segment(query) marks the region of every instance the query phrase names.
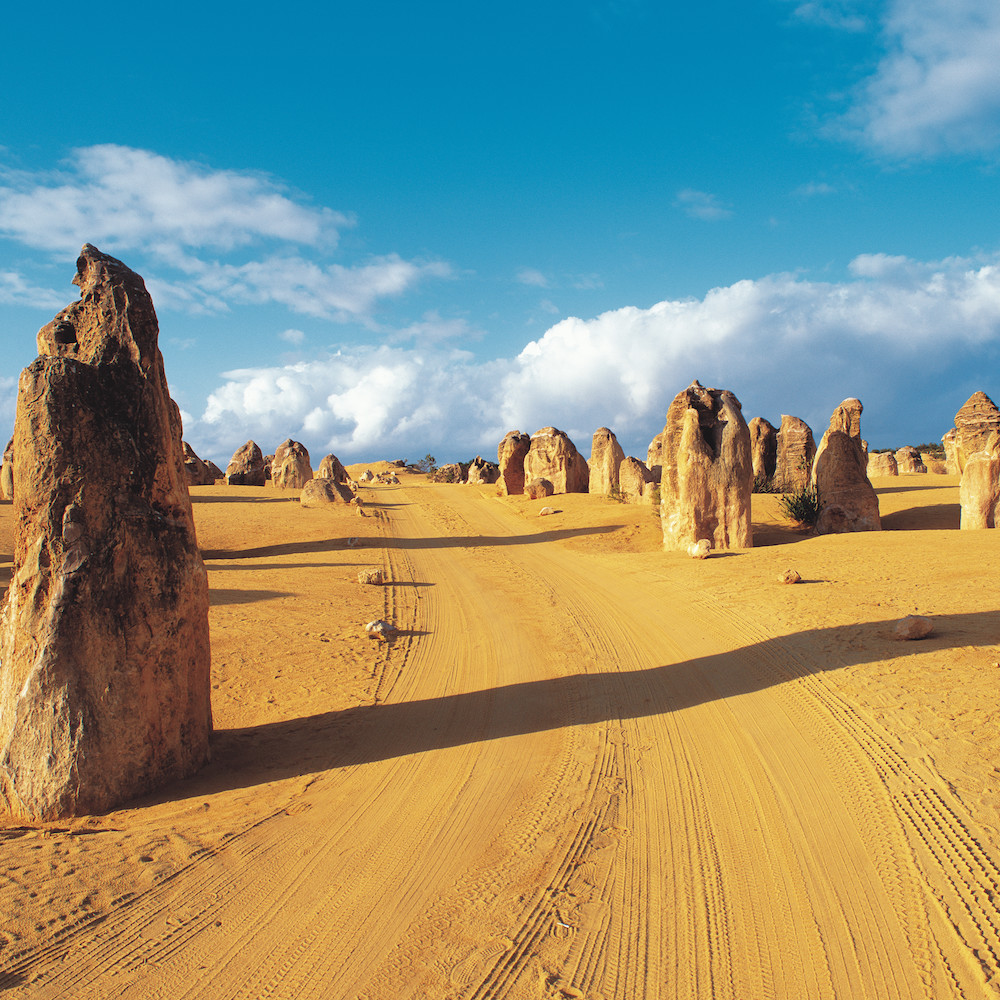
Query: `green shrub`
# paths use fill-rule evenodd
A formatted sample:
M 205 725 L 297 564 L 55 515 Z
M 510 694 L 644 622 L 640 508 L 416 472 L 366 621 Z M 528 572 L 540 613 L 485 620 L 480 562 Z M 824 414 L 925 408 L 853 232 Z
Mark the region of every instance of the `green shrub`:
M 800 489 L 790 493 L 783 494 L 779 502 L 781 509 L 789 519 L 803 525 L 814 526 L 818 518 L 821 508 L 821 504 L 816 490 L 812 486 L 806 485 Z
M 754 477 L 752 489 L 752 492 L 756 494 L 773 494 L 779 492 L 773 478 L 762 474 L 759 474 Z

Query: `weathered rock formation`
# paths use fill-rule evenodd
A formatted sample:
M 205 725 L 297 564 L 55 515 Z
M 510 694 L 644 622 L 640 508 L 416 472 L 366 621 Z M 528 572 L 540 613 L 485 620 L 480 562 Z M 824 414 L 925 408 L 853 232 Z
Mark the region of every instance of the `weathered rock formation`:
M 524 460 L 529 450 L 531 441 L 530 436 L 517 430 L 508 433 L 498 445 L 498 458 L 499 476 L 497 482 L 500 495 L 521 495 L 524 491 L 525 482 L 524 473 Z
M 868 455 L 867 466 L 867 474 L 869 478 L 889 477 L 898 475 L 898 468 L 894 452 L 875 452 Z
M 226 485 L 256 486 L 260 487 L 264 486 L 267 478 L 265 460 L 258 445 L 254 441 L 250 440 L 235 452 L 225 472 Z
M 182 442 L 184 466 L 189 486 L 198 486 L 213 485 L 215 481 L 215 476 L 207 463 L 201 460 L 187 442 Z
M 610 495 L 617 494 L 619 487 L 619 470 L 625 455 L 614 434 L 609 428 L 601 427 L 593 434 L 591 455 L 589 463 L 589 475 L 588 492 L 598 495 Z
M 212 477 L 212 483 L 214 483 L 225 478 L 223 472 L 215 463 L 210 460 L 206 460 L 205 465 Z
M 275 488 L 290 489 L 302 489 L 313 477 L 309 453 L 305 446 L 289 438 L 277 447 L 271 466 L 271 478 Z
M 986 441 L 983 449 L 967 456 L 960 486 L 961 519 L 960 524 L 961 529 L 996 528 L 997 516 L 1000 505 L 1000 434 L 992 432 Z
M 905 446 L 896 451 L 894 456 L 897 464 L 898 474 L 923 474 L 927 473 L 927 469 L 922 460 L 920 454 L 915 447 Z
M 950 475 L 960 475 L 961 471 L 959 467 L 957 453 L 957 441 L 958 433 L 957 429 L 953 428 L 942 437 L 942 443 L 945 453 L 945 459 L 944 461 L 946 473 Z
M 648 448 L 646 465 L 653 476 L 656 483 L 660 482 L 662 471 L 662 460 L 663 438 L 662 432 L 654 436 Z
M 275 456 L 273 454 L 263 455 L 265 481 L 270 481 L 272 477 L 272 464 Z
M 466 480 L 469 484 L 490 485 L 496 483 L 500 475 L 499 464 L 488 461 L 477 455 L 475 459 L 470 465 L 467 473 Z
M 304 484 L 300 497 L 300 502 L 303 507 L 322 507 L 331 504 L 349 504 L 355 499 L 354 494 L 349 486 L 330 477 L 312 478 Z
M 750 435 L 753 474 L 755 480 L 772 480 L 775 475 L 777 460 L 777 429 L 762 417 L 756 417 L 750 421 L 748 427 Z
M 776 487 L 785 492 L 794 492 L 804 489 L 810 481 L 812 463 L 816 453 L 816 447 L 812 431 L 805 422 L 795 416 L 783 415 L 777 438 L 776 470 L 774 478 Z
M 13 500 L 14 490 L 13 459 L 13 446 L 14 442 L 12 438 L 5 449 L 0 470 L 0 498 L 7 500 Z
M 995 404 L 985 393 L 978 391 L 971 396 L 955 415 L 955 427 L 942 438 L 945 447 L 947 472 L 962 475 L 968 456 L 985 449 L 991 433 L 1000 431 L 1000 411 Z
M 715 550 L 752 547 L 751 505 L 752 469 L 749 432 L 737 398 L 730 391 L 703 387 L 695 381 L 674 398 L 668 409 L 662 441 L 661 517 L 665 549 L 684 550 L 705 538 Z
M 548 479 L 540 478 L 536 478 L 528 481 L 524 489 L 524 495 L 533 500 L 542 499 L 553 495 L 555 491 L 554 486 Z
M 211 728 L 207 576 L 197 544 L 183 460 L 180 413 L 169 396 L 160 352 L 156 314 L 142 279 L 120 262 L 85 244 L 74 277 L 82 296 L 38 332 L 38 357 L 20 376 L 14 435 L 17 481 L 13 579 L 0 612 L 0 801 L 18 818 L 41 820 L 107 810 L 197 769 L 207 761 Z
M 657 484 L 650 470 L 640 461 L 634 457 L 630 456 L 623 459 L 619 469 L 619 489 L 620 495 L 626 502 L 636 504 L 653 504 Z
M 328 454 L 322 459 L 318 469 L 315 474 L 316 479 L 322 478 L 331 479 L 338 483 L 348 483 L 350 479 L 346 469 L 338 458 L 332 454 Z
M 433 472 L 429 474 L 429 480 L 434 483 L 462 483 L 464 480 L 464 471 L 461 463 L 449 463 L 439 467 Z
M 824 434 L 814 459 L 810 484 L 815 487 L 821 507 L 815 529 L 820 534 L 881 530 L 877 495 L 868 478 L 867 471 L 868 460 L 860 435 L 860 419 L 863 408 L 861 402 L 854 397 L 843 401 L 832 414 L 829 427 Z
M 544 427 L 532 435 L 529 449 L 524 461 L 524 472 L 527 483 L 534 479 L 545 479 L 552 483 L 554 493 L 586 493 L 589 485 L 589 469 L 586 461 L 566 434 L 553 427 Z

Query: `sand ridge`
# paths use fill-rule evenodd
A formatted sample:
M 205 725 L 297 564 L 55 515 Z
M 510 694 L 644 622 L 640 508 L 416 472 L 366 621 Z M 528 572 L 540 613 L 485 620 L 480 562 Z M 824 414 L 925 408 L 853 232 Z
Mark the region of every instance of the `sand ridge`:
M 904 476 L 877 484 L 886 532 L 806 538 L 778 517 L 775 497 L 754 497 L 755 549 L 698 562 L 661 550 L 654 511 L 584 495 L 549 498 L 559 513 L 543 518 L 526 498 L 498 498 L 488 487 L 435 485 L 406 472 L 399 487 L 364 487 L 365 512 L 302 509 L 294 494 L 267 488 L 196 487 L 191 494 L 212 592 L 214 759 L 205 771 L 129 808 L 64 824 L 0 829 L 5 861 L 0 891 L 0 984 L 17 997 L 237 997 L 946 997 L 995 995 L 1000 922 L 994 900 L 1000 844 L 996 774 L 1000 619 L 989 581 L 1000 545 L 996 532 L 957 532 L 957 483 L 947 477 Z M 892 639 L 893 622 L 914 610 L 935 617 L 936 634 L 916 644 Z M 375 616 L 392 619 L 401 633 L 391 645 L 366 639 L 360 625 Z M 11 507 L 1 505 L 0 552 L 9 553 Z M 357 570 L 379 567 L 390 584 L 358 585 Z M 776 576 L 792 565 L 804 583 L 782 586 Z

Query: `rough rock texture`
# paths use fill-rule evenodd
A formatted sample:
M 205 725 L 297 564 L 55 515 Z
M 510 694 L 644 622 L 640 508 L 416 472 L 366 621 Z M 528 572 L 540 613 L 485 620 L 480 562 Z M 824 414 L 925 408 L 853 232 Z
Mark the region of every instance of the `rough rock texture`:
M 554 493 L 587 493 L 589 484 L 589 469 L 586 461 L 566 434 L 553 427 L 544 427 L 531 436 L 530 447 L 524 461 L 524 473 L 526 481 L 534 479 L 545 479 L 552 483 Z
M 812 431 L 805 422 L 794 416 L 782 415 L 781 425 L 778 431 L 776 466 L 774 480 L 777 487 L 785 492 L 794 492 L 805 488 L 810 480 L 812 465 L 816 452 L 816 447 Z
M 895 452 L 898 474 L 923 474 L 927 473 L 927 469 L 922 460 L 920 454 L 917 449 L 910 446 L 906 446 L 899 449 Z
M 895 456 L 892 452 L 869 453 L 867 463 L 867 474 L 869 478 L 885 477 L 898 475 L 898 468 Z
M 707 539 L 702 539 L 688 546 L 687 550 L 688 554 L 691 558 L 703 560 L 708 558 L 711 554 L 712 548 L 710 541 Z
M 542 478 L 537 478 L 529 481 L 524 488 L 524 494 L 533 500 L 546 498 L 553 495 L 555 491 L 553 484 L 549 480 Z
M 215 481 L 215 476 L 208 463 L 201 460 L 187 442 L 182 442 L 184 461 L 184 466 L 189 486 L 198 486 L 213 485 Z
M 439 467 L 429 475 L 429 481 L 436 483 L 462 483 L 464 480 L 464 472 L 461 463 L 449 463 Z
M 1000 435 L 994 431 L 986 441 L 984 449 L 967 456 L 960 486 L 961 520 L 959 526 L 963 529 L 996 528 L 998 509 L 1000 505 Z
M 801 576 L 796 570 L 789 568 L 779 575 L 778 582 L 787 585 L 796 584 L 801 582 Z
M 313 477 L 309 453 L 305 446 L 289 438 L 277 447 L 271 466 L 271 479 L 275 488 L 290 489 L 302 489 Z
M 752 547 L 751 507 L 752 469 L 749 432 L 738 399 L 730 391 L 703 387 L 695 381 L 673 399 L 667 412 L 663 438 L 661 494 L 661 517 L 665 549 L 683 550 L 703 539 L 709 540 L 714 550 Z
M 517 430 L 508 433 L 498 445 L 498 458 L 499 476 L 497 482 L 500 495 L 521 495 L 524 491 L 525 482 L 524 469 L 524 460 L 529 450 L 531 441 L 530 436 Z
M 223 471 L 213 462 L 208 460 L 204 463 L 212 477 L 212 483 L 225 479 Z
M 270 481 L 272 477 L 272 464 L 275 456 L 273 454 L 263 455 L 265 481 Z
M 337 457 L 332 454 L 328 454 L 322 459 L 318 469 L 315 474 L 316 479 L 322 478 L 331 479 L 339 483 L 349 483 L 350 477 L 345 468 Z
M 480 456 L 476 456 L 475 460 L 470 464 L 466 479 L 469 484 L 491 485 L 497 482 L 500 476 L 500 470 L 498 464 L 485 460 Z
M 945 474 L 947 470 L 944 462 L 938 454 L 927 452 L 919 452 L 920 458 L 925 467 L 928 474 Z
M 250 440 L 235 452 L 225 472 L 226 485 L 264 486 L 267 478 L 265 460 L 258 445 Z
M 902 640 L 917 640 L 922 639 L 932 634 L 934 626 L 932 620 L 926 617 L 917 615 L 909 615 L 897 623 L 894 632 L 896 638 Z
M 610 429 L 603 427 L 595 431 L 592 440 L 592 447 L 589 465 L 589 476 L 588 491 L 593 494 L 602 495 L 612 495 L 619 491 L 619 470 L 625 455 L 614 434 Z
M 952 442 L 954 450 L 954 474 L 961 474 L 970 455 L 985 449 L 991 433 L 1000 431 L 1000 410 L 992 400 L 985 393 L 978 391 L 971 396 L 956 414 Z M 949 442 L 945 439 L 946 455 Z
M 647 450 L 647 459 L 645 464 L 653 476 L 655 482 L 660 483 L 662 472 L 662 459 L 663 437 L 662 432 L 653 438 Z
M 301 490 L 300 502 L 303 507 L 322 507 L 331 504 L 350 504 L 354 498 L 354 494 L 350 487 L 329 477 L 309 479 Z
M 750 421 L 748 427 L 750 434 L 752 466 L 754 478 L 772 480 L 775 475 L 777 460 L 777 429 L 762 417 L 757 417 Z
M 645 465 L 635 457 L 629 456 L 621 462 L 619 470 L 619 489 L 620 495 L 627 503 L 642 504 L 653 504 L 656 482 L 651 472 Z
M 945 470 L 947 474 L 954 475 L 960 475 L 961 471 L 959 467 L 957 452 L 957 444 L 958 432 L 956 428 L 952 428 L 941 438 L 945 453 Z
M 20 376 L 13 450 L 18 471 L 13 579 L 0 612 L 0 799 L 15 816 L 35 821 L 103 811 L 198 769 L 207 761 L 211 728 L 207 576 L 197 544 L 183 461 L 180 412 L 169 396 L 157 341 L 159 325 L 143 280 L 123 264 L 85 244 L 76 266 L 81 296 L 38 333 L 39 356 Z
M 817 533 L 821 534 L 881 530 L 877 495 L 868 478 L 867 471 L 868 460 L 860 435 L 860 419 L 863 409 L 861 402 L 854 397 L 843 401 L 832 414 L 829 427 L 823 436 L 813 462 L 811 484 L 816 489 L 821 507 L 816 526 Z
M 3 455 L 2 466 L 0 469 L 0 498 L 7 500 L 13 500 L 14 487 L 13 466 L 13 446 L 14 442 L 12 438 L 8 444 Z

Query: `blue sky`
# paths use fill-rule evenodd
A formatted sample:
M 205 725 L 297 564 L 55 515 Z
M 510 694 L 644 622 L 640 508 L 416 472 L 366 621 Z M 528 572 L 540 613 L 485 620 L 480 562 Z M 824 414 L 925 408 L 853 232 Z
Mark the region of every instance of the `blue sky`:
M 34 333 L 77 294 L 70 282 L 79 245 L 88 240 L 144 275 L 157 308 L 168 378 L 194 449 L 222 464 L 249 437 L 268 450 L 288 435 L 344 459 L 490 456 L 504 432 L 553 425 L 569 431 L 585 454 L 595 428 L 610 425 L 627 451 L 642 457 L 673 396 L 693 379 L 735 391 L 747 417 L 798 414 L 821 433 L 835 404 L 854 394 L 865 403 L 862 431 L 875 448 L 939 439 L 973 390 L 1000 397 L 1000 198 L 1000 6 L 993 0 L 750 0 L 677 5 L 630 0 L 587 3 L 236 5 L 104 6 L 97 20 L 66 4 L 8 11 L 0 49 L 5 81 L 0 117 L 0 423 L 12 424 L 17 374 L 35 357 Z

